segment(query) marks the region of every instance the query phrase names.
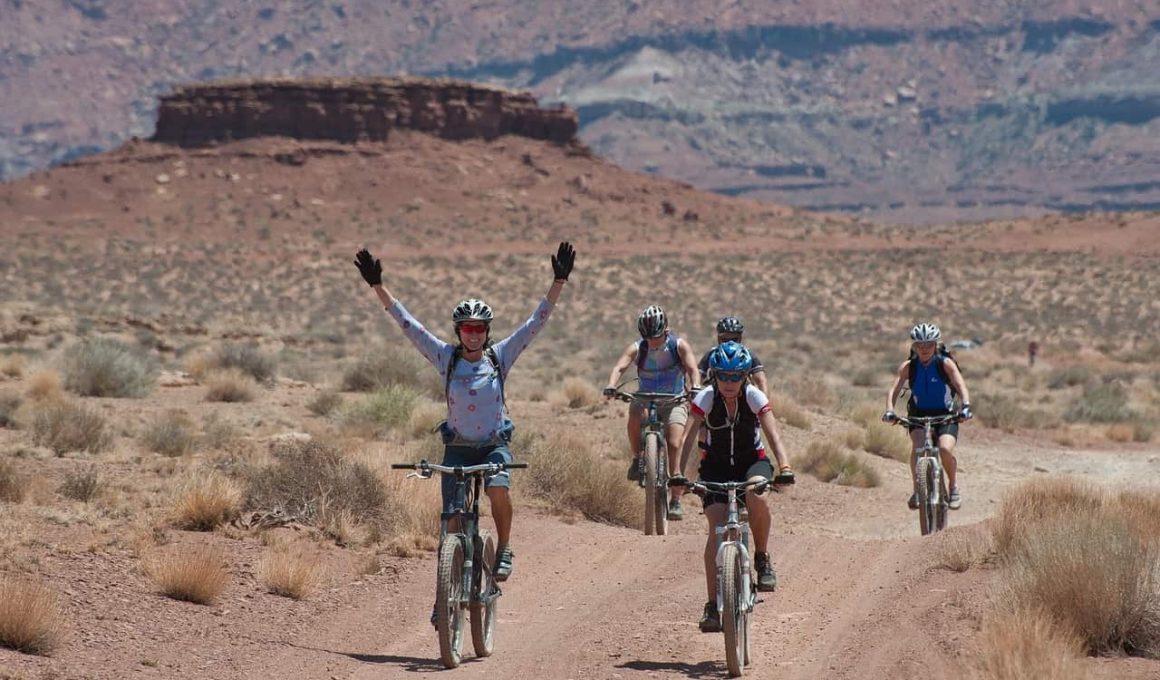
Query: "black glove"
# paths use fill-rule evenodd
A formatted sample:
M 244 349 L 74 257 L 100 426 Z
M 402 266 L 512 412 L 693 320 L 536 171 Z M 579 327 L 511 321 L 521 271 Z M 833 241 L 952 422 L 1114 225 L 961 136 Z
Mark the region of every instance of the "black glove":
M 556 280 L 567 280 L 573 268 L 575 260 L 575 252 L 572 246 L 569 242 L 561 242 L 557 254 L 551 257 L 551 261 Z
M 608 386 L 602 389 L 602 395 L 606 397 L 612 397 L 616 396 L 617 390 L 615 387 Z
M 366 248 L 357 251 L 355 263 L 365 281 L 371 286 L 382 285 L 382 268 L 380 260 L 373 257 Z
M 781 467 L 771 483 L 776 486 L 791 485 L 795 484 L 795 478 L 793 470 L 789 466 Z
M 973 418 L 973 414 L 969 403 L 963 403 L 961 409 L 959 413 L 959 418 L 964 421 L 969 420 Z
M 667 485 L 670 487 L 678 486 L 685 487 L 689 485 L 689 480 L 682 475 L 673 475 L 669 477 Z

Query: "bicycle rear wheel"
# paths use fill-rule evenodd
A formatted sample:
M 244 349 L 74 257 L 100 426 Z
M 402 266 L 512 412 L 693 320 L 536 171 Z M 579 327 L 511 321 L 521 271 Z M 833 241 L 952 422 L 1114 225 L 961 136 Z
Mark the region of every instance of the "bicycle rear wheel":
M 446 668 L 457 668 L 460 664 L 463 633 L 463 611 L 462 607 L 464 550 L 459 535 L 445 535 L 441 540 L 439 548 L 437 593 L 436 598 L 436 619 L 441 661 Z
M 473 565 L 476 576 L 473 587 L 474 591 L 470 608 L 472 642 L 476 656 L 481 657 L 490 656 L 493 650 L 493 636 L 496 617 L 496 586 L 492 575 L 495 562 L 496 550 L 495 540 L 488 531 L 482 531 L 476 544 Z
M 725 545 L 723 553 L 722 570 L 722 596 L 724 604 L 721 619 L 724 634 L 726 651 L 726 666 L 730 677 L 738 677 L 742 675 L 745 655 L 745 640 L 747 620 L 744 613 L 744 599 L 745 595 L 742 591 L 741 566 L 741 555 L 737 545 Z
M 656 508 L 658 494 L 657 477 L 658 437 L 654 434 L 647 432 L 644 436 L 645 480 L 645 507 L 644 530 L 645 535 L 653 535 L 655 530 L 657 513 Z

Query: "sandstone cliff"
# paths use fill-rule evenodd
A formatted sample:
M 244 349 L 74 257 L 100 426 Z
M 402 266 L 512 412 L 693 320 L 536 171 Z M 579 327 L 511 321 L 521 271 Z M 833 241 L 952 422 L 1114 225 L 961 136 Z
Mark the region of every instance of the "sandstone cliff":
M 510 134 L 563 144 L 574 141 L 578 127 L 577 113 L 567 108 L 541 109 L 532 95 L 458 81 L 411 78 L 360 78 L 356 79 L 282 79 L 208 83 L 182 86 L 161 100 L 154 140 L 189 148 L 251 137 L 274 136 L 347 142 L 386 140 L 393 129 L 412 129 L 447 139 L 491 139 Z

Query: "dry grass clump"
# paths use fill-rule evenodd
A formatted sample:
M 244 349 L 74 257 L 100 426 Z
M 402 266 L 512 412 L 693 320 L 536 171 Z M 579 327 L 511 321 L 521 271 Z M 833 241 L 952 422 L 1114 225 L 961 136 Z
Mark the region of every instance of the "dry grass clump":
M 79 342 L 65 351 L 62 357 L 62 372 L 66 388 L 82 396 L 130 398 L 146 396 L 152 389 L 158 372 L 157 362 L 133 346 L 108 338 L 97 338 Z
M 210 531 L 236 517 L 240 509 L 243 496 L 242 491 L 234 481 L 212 470 L 198 473 L 183 481 L 177 491 L 173 511 L 173 522 L 179 528 L 196 531 Z
M 85 465 L 73 469 L 66 473 L 64 478 L 58 488 L 58 492 L 64 497 L 81 502 L 88 503 L 98 496 L 103 487 L 96 465 Z
M 337 413 L 338 425 L 345 431 L 351 434 L 370 438 L 380 436 L 408 422 L 418 400 L 418 394 L 411 388 L 404 385 L 391 385 L 377 391 L 361 400 L 347 403 Z
M 196 440 L 193 423 L 187 414 L 178 410 L 169 410 L 153 419 L 145 428 L 140 437 L 141 442 L 148 450 L 169 457 L 177 457 L 187 454 L 193 450 Z
M 1048 479 L 1032 481 L 1012 491 L 1004 500 L 994 526 L 996 545 L 1005 568 L 1000 599 L 1009 611 L 1041 610 L 1066 630 L 1078 635 L 1086 651 L 1098 654 L 1131 654 L 1154 657 L 1160 655 L 1160 531 L 1155 527 L 1160 517 L 1160 496 L 1133 491 L 1115 495 L 1076 480 Z
M 26 366 L 26 361 L 23 355 L 17 354 L 7 354 L 0 356 L 0 374 L 7 378 L 18 379 L 23 376 Z
M 1093 373 L 1090 367 L 1080 364 L 1055 368 L 1049 374 L 1046 382 L 1049 389 L 1058 389 L 1086 385 L 1093 380 Z
M 905 428 L 895 425 L 891 425 L 875 420 L 866 424 L 865 436 L 863 447 L 867 452 L 883 457 L 905 462 L 909 460 L 913 448 L 913 444 Z
M 601 403 L 602 399 L 600 391 L 588 381 L 577 377 L 567 377 L 562 384 L 562 401 L 568 408 L 579 409 L 589 408 Z
M 402 471 L 384 469 L 382 477 L 386 492 L 382 524 L 387 535 L 387 548 L 390 553 L 403 558 L 436 550 L 442 504 L 439 479 L 424 480 L 408 479 Z M 488 501 L 481 501 L 482 506 Z
M 846 431 L 843 435 L 843 440 L 847 448 L 854 450 L 864 449 L 867 437 L 865 429 L 859 428 L 853 428 Z
M 268 553 L 260 566 L 259 577 L 269 593 L 297 600 L 304 600 L 315 589 L 320 579 L 320 567 L 318 555 L 307 553 L 304 549 L 279 548 Z
M 1027 396 L 1015 397 L 997 392 L 981 398 L 976 409 L 976 418 L 985 425 L 992 428 L 1001 429 L 1007 432 L 1013 432 L 1017 429 L 1031 428 L 1042 429 L 1056 427 L 1059 423 L 1059 416 L 1041 410 L 1028 408 L 1023 405 L 1028 401 Z
M 309 401 L 306 405 L 308 410 L 315 415 L 323 417 L 328 416 L 342 405 L 343 401 L 342 395 L 335 391 L 331 390 L 322 390 Z
M 61 401 L 64 397 L 63 383 L 59 373 L 51 370 L 40 370 L 28 378 L 25 394 L 30 400 L 42 402 Z
M 49 655 L 61 644 L 64 631 L 63 615 L 57 594 L 45 586 L 34 582 L 18 579 L 6 574 L 0 574 L 0 646 L 30 654 Z
M 350 459 L 336 446 L 315 440 L 305 441 L 286 441 L 274 450 L 275 462 L 271 465 L 247 471 L 246 509 L 267 510 L 281 510 L 289 516 L 317 524 L 326 519 L 335 520 L 346 510 L 354 522 L 373 523 L 382 519 L 386 495 L 382 484 L 370 467 L 363 462 Z
M 257 384 L 253 378 L 245 372 L 235 368 L 212 370 L 206 376 L 204 380 L 207 389 L 205 397 L 207 401 L 232 403 L 253 401 L 257 394 Z
M 4 459 L 0 459 L 0 502 L 19 503 L 23 501 L 27 494 L 30 480 L 24 475 L 20 474 L 12 462 Z
M 955 527 L 939 533 L 936 538 L 937 566 L 956 572 L 962 572 L 989 561 L 994 554 L 993 537 L 990 531 L 978 525 L 965 527 Z
M 34 443 L 50 449 L 58 455 L 73 451 L 96 453 L 106 450 L 112 443 L 113 435 L 104 418 L 100 413 L 81 404 L 70 401 L 50 401 L 33 404 L 31 428 Z
M 18 393 L 11 391 L 0 392 L 0 428 L 17 426 L 16 414 L 23 402 L 23 397 Z
M 836 402 L 836 398 L 833 392 L 826 384 L 819 373 L 811 375 L 799 375 L 789 380 L 789 388 L 797 402 L 807 406 L 825 410 L 832 409 Z
M 223 552 L 215 547 L 193 545 L 178 548 L 155 554 L 144 563 L 145 572 L 155 583 L 162 594 L 173 599 L 201 604 L 209 604 L 222 593 L 229 579 Z
M 804 452 L 794 457 L 793 463 L 796 468 L 824 482 L 832 482 L 845 486 L 865 488 L 878 486 L 881 482 L 880 476 L 877 471 L 867 465 L 854 453 L 844 450 L 840 444 L 832 441 L 813 441 Z
M 442 402 L 435 402 L 427 400 L 421 400 L 412 410 L 409 421 L 409 431 L 413 438 L 425 437 L 433 433 L 440 423 L 447 418 L 447 405 Z
M 807 412 L 791 399 L 780 393 L 771 391 L 770 398 L 772 412 L 778 420 L 798 429 L 808 430 L 812 427 L 812 422 Z
M 637 527 L 640 520 L 640 495 L 625 478 L 621 465 L 599 459 L 584 436 L 568 432 L 550 436 L 531 432 L 518 434 L 511 449 L 517 460 L 527 461 L 529 468 L 511 473 L 526 481 L 527 488 L 531 494 L 550 501 L 556 510 L 578 512 L 589 520 L 621 526 Z
M 403 386 L 408 387 L 419 393 L 438 398 L 443 398 L 445 386 L 442 378 L 426 360 L 408 347 L 386 346 L 372 354 L 368 353 L 359 358 L 344 372 L 341 385 L 343 391 L 371 392 L 393 386 Z
M 979 667 L 976 677 L 980 680 L 1086 680 L 1088 673 L 1080 658 L 1084 647 L 1080 638 L 1053 621 L 1050 616 L 1041 610 L 1021 610 L 1002 612 L 988 619 L 983 626 Z

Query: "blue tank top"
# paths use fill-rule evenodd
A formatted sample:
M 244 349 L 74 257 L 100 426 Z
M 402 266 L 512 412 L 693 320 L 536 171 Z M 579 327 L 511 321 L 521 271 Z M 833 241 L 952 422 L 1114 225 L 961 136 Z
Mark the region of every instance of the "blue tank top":
M 685 379 L 684 370 L 678 357 L 677 346 L 678 339 L 673 335 L 669 334 L 663 346 L 654 350 L 649 347 L 643 366 L 638 368 L 639 390 L 643 392 L 650 392 L 666 394 L 682 394 L 685 390 Z
M 937 356 L 927 365 L 923 365 L 920 361 L 915 361 L 915 378 L 912 390 L 912 398 L 914 405 L 918 410 L 926 412 L 952 412 L 954 407 L 952 390 L 940 372 L 937 363 L 943 359 Z

